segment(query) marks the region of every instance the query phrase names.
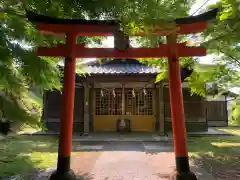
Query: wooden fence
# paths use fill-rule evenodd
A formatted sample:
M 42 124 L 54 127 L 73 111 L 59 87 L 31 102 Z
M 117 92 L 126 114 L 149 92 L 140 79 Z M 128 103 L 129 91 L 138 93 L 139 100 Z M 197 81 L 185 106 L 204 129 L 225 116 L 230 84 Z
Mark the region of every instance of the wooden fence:
M 228 122 L 227 105 L 225 101 L 186 101 L 184 102 L 185 120 L 187 121 L 196 122 L 203 121 L 207 121 L 209 126 L 225 126 L 229 123 Z M 171 121 L 171 114 L 170 103 L 165 101 L 164 106 L 164 113 L 165 121 Z
M 227 126 L 228 124 L 228 118 L 227 107 L 227 103 L 224 101 L 206 101 L 206 116 L 208 123 L 209 126 Z
M 203 101 L 185 101 L 184 104 L 185 119 L 186 121 L 190 121 L 194 122 L 195 121 L 197 122 L 202 121 L 206 121 L 205 114 L 205 102 Z M 165 102 L 164 107 L 164 113 L 165 121 L 171 121 L 171 113 L 170 104 L 169 102 Z

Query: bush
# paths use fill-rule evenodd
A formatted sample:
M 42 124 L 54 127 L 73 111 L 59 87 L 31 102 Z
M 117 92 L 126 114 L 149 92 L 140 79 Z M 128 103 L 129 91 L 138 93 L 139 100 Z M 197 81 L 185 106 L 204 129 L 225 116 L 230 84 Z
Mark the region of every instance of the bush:
M 240 99 L 235 99 L 237 100 L 232 101 L 231 105 L 230 114 L 230 124 L 235 125 L 240 125 Z

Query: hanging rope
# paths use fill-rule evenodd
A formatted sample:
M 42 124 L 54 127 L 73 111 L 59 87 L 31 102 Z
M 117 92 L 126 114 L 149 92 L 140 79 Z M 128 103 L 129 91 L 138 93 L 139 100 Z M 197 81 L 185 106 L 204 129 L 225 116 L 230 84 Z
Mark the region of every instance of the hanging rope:
M 112 92 L 114 99 L 116 96 L 115 88 L 113 88 Z
M 144 96 L 148 95 L 147 94 L 145 87 L 143 90 Z
M 132 90 L 132 95 L 134 99 L 136 95 L 135 92 L 134 87 Z
M 103 98 L 104 94 L 103 89 L 101 89 L 101 95 Z

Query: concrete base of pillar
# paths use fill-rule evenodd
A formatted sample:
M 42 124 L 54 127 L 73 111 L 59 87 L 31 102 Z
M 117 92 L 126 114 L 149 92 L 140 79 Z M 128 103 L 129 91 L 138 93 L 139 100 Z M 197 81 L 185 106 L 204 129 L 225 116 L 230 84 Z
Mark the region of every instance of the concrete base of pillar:
M 195 174 L 191 172 L 185 173 L 187 172 L 181 172 L 183 173 L 175 172 L 177 173 L 173 176 L 174 177 L 170 179 L 175 180 L 197 180 L 197 178 Z
M 76 180 L 76 177 L 73 171 L 71 170 L 67 171 L 69 172 L 62 172 L 64 173 L 56 171 L 54 172 L 53 173 L 50 178 L 50 180 Z

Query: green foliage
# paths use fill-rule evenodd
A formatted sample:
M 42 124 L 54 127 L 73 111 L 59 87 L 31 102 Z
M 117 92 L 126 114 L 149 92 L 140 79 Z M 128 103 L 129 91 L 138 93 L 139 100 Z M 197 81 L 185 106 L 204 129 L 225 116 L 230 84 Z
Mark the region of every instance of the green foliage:
M 2 104 L 1 109 L 8 107 L 10 109 L 10 105 L 2 105 L 7 103 L 19 109 L 19 112 L 23 110 L 26 114 L 22 118 L 28 119 L 26 115 L 32 115 L 27 109 L 35 107 L 37 110 L 39 105 L 32 103 L 28 103 L 32 96 L 26 96 L 32 87 L 44 90 L 61 89 L 60 79 L 61 75 L 56 65 L 62 60 L 57 59 L 47 58 L 42 59 L 36 56 L 34 51 L 37 46 L 53 46 L 59 43 L 64 43 L 64 38 L 60 37 L 44 36 L 39 34 L 34 27 L 25 17 L 25 9 L 49 16 L 63 18 L 105 19 L 116 19 L 121 21 L 121 28 L 127 33 L 132 33 L 141 30 L 149 31 L 153 27 L 161 28 L 165 27 L 172 26 L 173 19 L 186 16 L 194 0 L 177 0 L 169 1 L 147 0 L 102 0 L 100 1 L 92 0 L 11 0 L 0 0 L 0 32 L 1 36 L 0 41 L 0 91 L 5 95 L 1 97 Z M 215 81 L 220 83 L 221 88 L 235 85 L 239 82 L 238 78 L 240 74 L 235 70 L 240 67 L 239 56 L 240 45 L 239 30 L 240 26 L 239 15 L 237 8 L 239 3 L 233 0 L 223 0 L 214 6 L 220 7 L 221 11 L 216 21 L 213 21 L 208 29 L 204 34 L 204 42 L 201 44 L 209 49 L 209 53 L 222 54 L 222 56 L 215 61 L 218 63 L 217 68 L 210 72 L 205 72 L 195 71 L 189 80 L 192 93 L 204 95 L 204 83 L 211 81 Z M 139 60 L 150 65 L 159 67 L 161 71 L 157 78 L 157 81 L 167 78 L 167 66 L 166 59 L 141 59 Z M 165 42 L 164 38 L 151 36 L 146 38 L 136 38 L 142 47 L 155 47 Z M 91 38 L 79 37 L 77 43 L 93 43 L 101 44 L 102 38 L 98 37 Z M 195 67 L 197 64 L 197 60 L 190 58 L 181 58 L 181 65 L 187 67 Z M 24 108 L 15 102 L 24 102 Z M 14 117 L 7 115 L 11 119 L 17 119 Z M 77 69 L 81 72 L 80 64 Z M 184 36 L 179 39 L 184 41 Z M 10 110 L 3 109 L 9 113 Z M 32 122 L 31 117 L 29 122 Z
M 240 125 L 240 98 L 238 97 L 237 99 L 232 101 L 230 107 L 230 120 L 231 124 L 236 125 Z
M 240 3 L 235 0 L 221 0 L 220 5 L 220 6 L 222 9 L 222 11 L 219 18 L 220 18 L 221 22 L 222 21 L 235 18 L 237 15 L 238 11 L 238 7 Z
M 209 82 L 217 83 L 220 92 L 225 89 L 225 90 L 234 87 L 239 86 L 240 82 L 239 83 L 240 72 L 239 74 L 240 64 L 240 31 L 237 29 L 240 29 L 240 13 L 238 9 L 240 3 L 234 0 L 222 0 L 214 5 L 212 5 L 208 8 L 214 8 L 218 7 L 220 10 L 217 19 L 212 21 L 209 25 L 208 29 L 202 34 L 203 36 L 202 40 L 200 44 L 208 49 L 208 54 L 213 54 L 217 56 L 214 61 L 217 66 L 212 66 L 201 68 L 197 60 L 192 58 L 181 58 L 180 62 L 183 67 L 191 67 L 195 70 L 192 74 L 188 79 L 192 94 L 205 95 L 206 93 L 205 88 L 205 84 Z M 166 60 L 160 59 L 141 59 L 140 61 L 151 66 L 155 66 L 160 68 L 162 72 L 158 75 L 156 81 L 160 81 L 167 78 L 167 67 Z M 164 39 L 151 37 L 147 38 L 138 38 L 137 42 L 141 44 L 142 47 L 156 47 L 160 44 L 164 43 Z M 190 38 L 189 36 L 183 36 L 179 38 L 179 42 L 183 42 Z M 208 9 L 205 9 L 202 11 L 206 11 Z M 182 15 L 184 16 L 184 12 Z
M 44 45 L 44 46 L 56 43 L 57 39 L 40 36 L 31 23 L 27 21 L 27 19 L 23 17 L 25 12 L 24 9 L 24 2 L 11 0 L 9 1 L 0 1 L 0 17 L 1 21 L 0 28 L 0 32 L 1 36 L 0 41 L 0 90 L 1 94 L 0 99 L 0 110 L 3 115 L 3 118 L 9 121 L 17 121 L 26 122 L 30 124 L 35 124 L 39 122 L 39 118 L 41 115 L 41 109 L 39 104 L 32 101 L 32 97 L 28 95 L 32 87 L 39 88 L 40 90 L 47 89 L 49 90 L 54 89 L 60 89 L 61 85 L 59 79 L 60 73 L 57 67 L 57 63 L 50 59 L 41 59 L 35 55 L 35 47 L 39 45 Z M 36 109 L 36 113 L 32 113 L 32 109 Z
M 27 109 L 32 106 L 28 104 L 25 104 L 29 102 L 24 99 L 23 101 L 23 97 L 21 100 L 16 100 L 18 99 L 12 96 L 12 100 L 11 98 L 10 100 L 8 95 L 7 97 L 3 95 L 1 96 L 0 97 L 1 106 L 2 116 L 3 114 L 2 118 L 5 119 L 6 116 L 7 118 L 7 120 L 10 121 L 22 121 L 27 122 L 30 124 L 36 124 L 36 117 L 32 114 L 31 113 L 31 109 Z
M 207 30 L 204 34 L 204 41 L 202 45 L 208 48 L 209 52 L 220 56 L 215 60 L 216 63 L 221 64 L 228 65 L 231 69 L 229 70 L 235 70 L 240 68 L 240 45 L 239 47 L 240 41 L 240 30 L 239 32 L 240 24 L 240 10 L 237 8 L 240 6 L 240 2 L 233 0 L 221 0 L 221 1 L 209 7 L 210 8 L 219 7 L 221 11 L 220 12 L 216 20 L 212 22 Z
M 206 95 L 205 86 L 208 83 L 213 83 L 217 84 L 218 90 L 218 92 L 226 91 L 226 89 L 230 87 L 232 81 L 233 81 L 238 77 L 238 73 L 236 72 L 230 71 L 229 68 L 224 65 L 216 64 L 218 65 L 201 65 L 196 63 L 194 66 L 194 70 L 195 70 L 191 76 L 189 77 L 188 81 L 191 88 L 192 95 L 193 94 L 197 94 L 202 96 Z
M 205 31 L 204 36 L 205 41 L 201 44 L 206 47 L 211 54 L 217 55 L 215 62 L 218 66 L 220 65 L 225 68 L 221 68 L 215 69 L 212 73 L 214 77 L 213 80 L 217 82 L 219 87 L 222 89 L 228 90 L 233 87 L 240 87 L 240 30 L 239 32 L 240 26 L 240 2 L 235 0 L 222 0 L 208 8 L 220 7 L 220 12 L 217 19 L 210 24 L 209 28 Z M 239 125 L 240 116 L 239 114 L 240 110 L 239 101 L 239 95 L 236 100 L 231 103 L 231 114 L 230 112 L 231 121 Z
M 126 33 L 130 33 L 141 29 L 148 30 L 157 24 L 161 24 L 165 27 L 165 21 L 170 22 L 176 17 L 180 17 L 185 16 L 190 6 L 191 0 L 160 1 L 152 0 L 126 0 L 120 1 L 104 0 L 100 1 L 90 0 L 55 0 L 57 1 L 49 0 L 7 0 L 0 0 L 0 32 L 1 36 L 0 41 L 0 91 L 2 95 L 0 100 L 1 104 L 1 110 L 6 118 L 10 120 L 14 120 L 26 121 L 32 123 L 34 118 L 36 123 L 39 119 L 31 113 L 31 109 L 35 108 L 40 116 L 39 112 L 41 108 L 39 103 L 32 101 L 33 97 L 26 95 L 34 88 L 38 88 L 42 92 L 45 90 L 61 89 L 60 79 L 61 75 L 57 65 L 61 60 L 54 58 L 40 58 L 35 56 L 35 48 L 39 46 L 54 46 L 60 43 L 65 43 L 64 38 L 60 37 L 44 36 L 38 33 L 35 28 L 25 17 L 26 13 L 26 9 L 33 11 L 37 13 L 60 18 L 73 18 L 96 19 L 116 19 L 122 21 L 122 26 Z M 79 37 L 77 43 L 94 43 L 101 44 L 102 38 L 98 37 L 91 38 Z M 78 64 L 77 70 L 81 72 L 81 68 Z M 159 44 L 160 39 L 154 42 Z M 13 110 L 17 116 L 13 116 Z

